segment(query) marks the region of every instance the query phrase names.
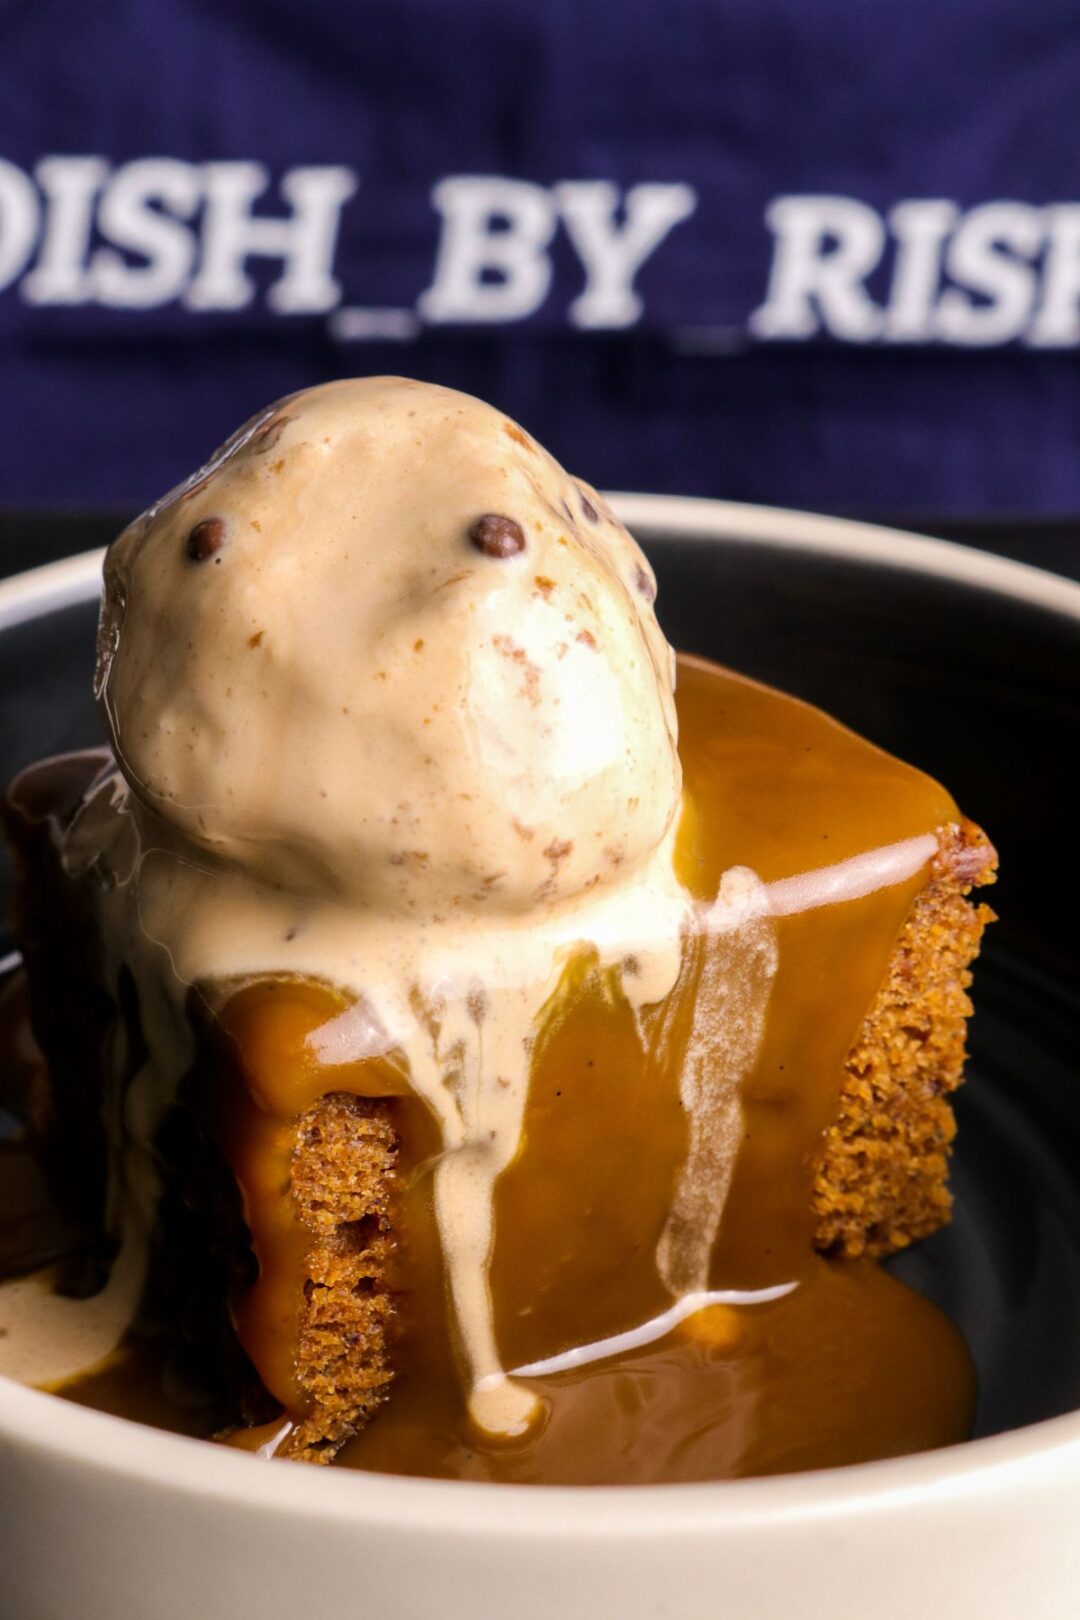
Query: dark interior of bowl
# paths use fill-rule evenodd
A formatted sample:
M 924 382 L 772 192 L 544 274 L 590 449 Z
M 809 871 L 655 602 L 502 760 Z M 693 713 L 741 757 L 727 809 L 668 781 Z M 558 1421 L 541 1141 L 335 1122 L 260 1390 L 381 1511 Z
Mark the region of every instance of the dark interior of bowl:
M 1074 1059 L 1079 990 L 1072 776 L 1080 703 L 1080 621 L 1070 615 L 946 578 L 762 543 L 688 541 L 643 533 L 658 573 L 662 619 L 671 641 L 810 699 L 882 745 L 944 780 L 965 811 L 989 830 L 1000 851 L 1003 877 L 991 898 L 1001 917 L 977 970 L 969 1081 L 958 1102 L 959 1134 L 953 1174 L 957 1216 L 950 1228 L 893 1262 L 896 1271 L 950 1311 L 976 1355 L 980 1387 L 978 1433 L 991 1433 L 1080 1407 L 1080 1081 Z M 57 612 L 0 634 L 0 770 L 5 778 L 30 759 L 99 739 L 89 692 L 96 609 L 90 604 Z

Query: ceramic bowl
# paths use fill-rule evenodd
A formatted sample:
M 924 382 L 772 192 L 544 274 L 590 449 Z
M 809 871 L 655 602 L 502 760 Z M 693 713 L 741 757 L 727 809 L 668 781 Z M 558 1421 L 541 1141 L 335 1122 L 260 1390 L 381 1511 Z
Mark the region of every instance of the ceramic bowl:
M 1061 1620 L 1080 1611 L 1080 1165 L 1080 1094 L 1072 1056 L 1077 996 L 1073 759 L 1080 711 L 1080 584 L 962 548 L 835 520 L 710 502 L 624 495 L 615 501 L 656 562 L 663 622 L 671 640 L 810 698 L 893 751 L 943 778 L 966 811 L 990 830 L 1002 855 L 998 925 L 978 971 L 970 1082 L 960 1099 L 954 1225 L 898 1263 L 902 1274 L 952 1313 L 973 1346 L 981 1387 L 975 1440 L 950 1449 L 864 1466 L 756 1481 L 635 1489 L 540 1489 L 418 1481 L 271 1463 L 98 1414 L 0 1379 L 0 1613 L 22 1620 L 291 1620 L 308 1613 L 322 1620 L 553 1620 L 910 1620 L 914 1614 L 973 1620 Z M 5 776 L 30 759 L 98 738 L 88 691 L 100 560 L 96 553 L 0 583 L 0 766 Z

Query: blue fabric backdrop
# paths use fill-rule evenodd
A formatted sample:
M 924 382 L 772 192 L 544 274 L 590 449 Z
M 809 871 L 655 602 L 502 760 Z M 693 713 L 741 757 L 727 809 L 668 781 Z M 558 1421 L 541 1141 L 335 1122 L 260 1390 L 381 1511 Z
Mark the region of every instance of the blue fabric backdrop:
M 964 512 L 1080 510 L 1080 14 L 1069 0 L 955 0 L 951 7 L 911 0 L 396 0 L 257 0 L 222 5 L 203 0 L 0 0 L 0 351 L 5 423 L 0 438 L 0 505 L 141 503 L 175 481 L 260 403 L 310 382 L 351 372 L 403 371 L 483 393 L 519 418 L 577 471 L 606 486 L 705 493 L 838 510 Z

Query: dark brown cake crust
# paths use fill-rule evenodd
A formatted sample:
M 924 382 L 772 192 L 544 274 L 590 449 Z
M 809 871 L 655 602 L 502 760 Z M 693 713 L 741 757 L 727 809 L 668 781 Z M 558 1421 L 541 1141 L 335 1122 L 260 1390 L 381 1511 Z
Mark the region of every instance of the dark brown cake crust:
M 96 921 L 56 855 L 52 821 L 72 815 L 82 796 L 110 757 L 104 749 L 62 759 L 49 779 L 47 795 L 39 802 L 34 775 L 29 773 L 20 792 L 9 792 L 0 805 L 0 818 L 17 862 L 13 903 L 14 933 L 26 965 L 26 990 L 31 1026 L 47 1063 L 33 1075 L 28 1094 L 3 1096 L 4 1105 L 21 1118 L 50 1194 L 69 1228 L 70 1254 L 66 1269 L 83 1279 L 72 1291 L 93 1293 L 103 1283 L 116 1245 L 102 1235 L 107 1187 L 107 1151 L 103 1104 L 106 1052 L 118 1017 L 114 1001 L 99 984 Z M 130 1053 L 125 1068 L 130 1073 L 138 1054 Z

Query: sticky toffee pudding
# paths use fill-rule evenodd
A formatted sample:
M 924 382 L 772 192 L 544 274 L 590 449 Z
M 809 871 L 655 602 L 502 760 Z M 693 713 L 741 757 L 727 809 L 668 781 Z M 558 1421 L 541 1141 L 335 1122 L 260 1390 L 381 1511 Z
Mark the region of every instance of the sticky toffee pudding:
M 37 1168 L 6 1180 L 51 1193 L 52 1221 L 11 1212 L 0 1293 L 0 1368 L 81 1402 L 274 1456 L 396 1473 L 528 1483 L 641 1483 L 720 1479 L 842 1464 L 948 1444 L 968 1433 L 973 1395 L 969 1355 L 952 1324 L 875 1263 L 948 1220 L 949 1096 L 962 1079 L 969 966 L 990 911 L 967 896 L 994 878 L 995 852 L 939 785 L 803 703 L 694 657 L 674 661 L 656 625 L 649 565 L 603 504 L 494 410 L 443 389 L 372 378 L 310 391 L 268 411 L 117 542 L 108 559 L 97 686 L 113 747 L 32 766 L 9 789 L 3 814 L 19 866 L 16 920 L 26 977 L 3 1001 L 5 1083 Z

